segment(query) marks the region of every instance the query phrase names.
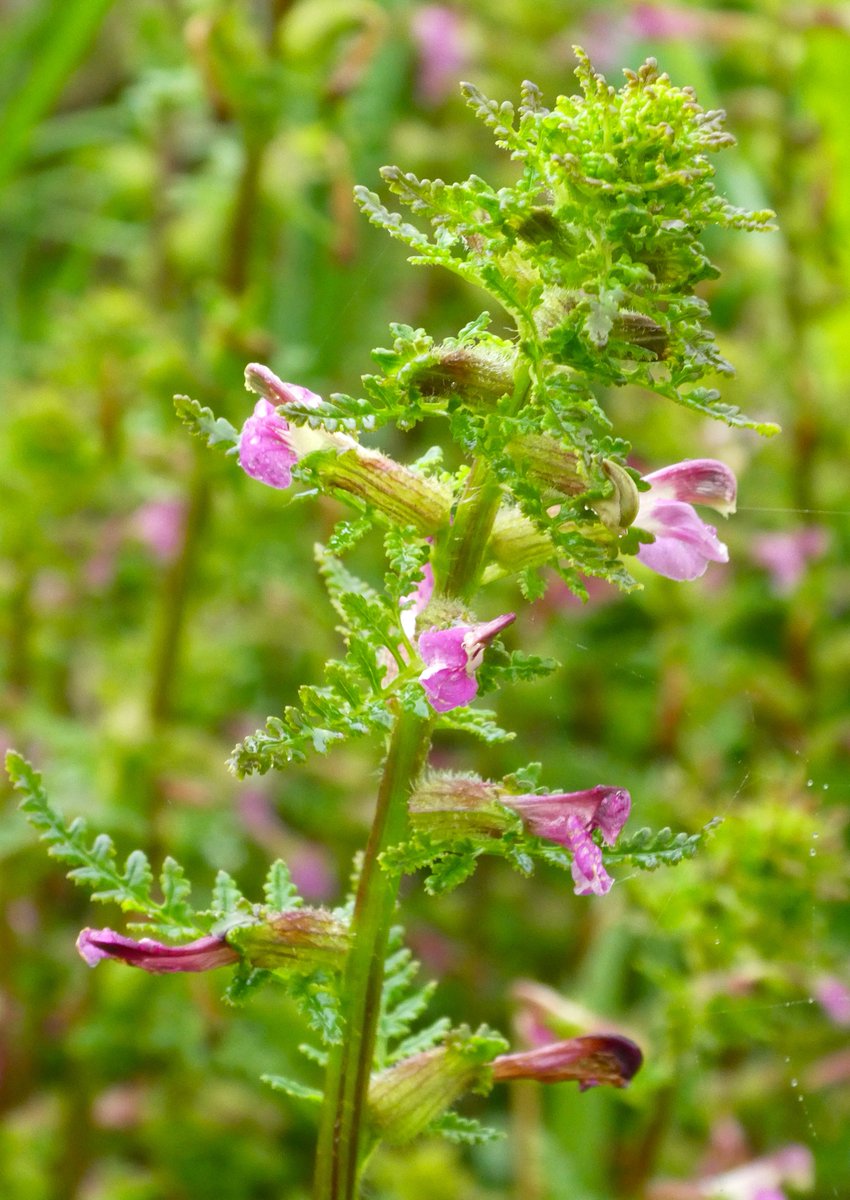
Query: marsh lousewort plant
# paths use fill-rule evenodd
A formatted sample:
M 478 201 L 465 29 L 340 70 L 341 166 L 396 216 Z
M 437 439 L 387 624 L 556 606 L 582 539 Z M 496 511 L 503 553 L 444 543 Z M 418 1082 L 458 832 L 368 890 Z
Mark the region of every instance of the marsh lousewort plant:
M 581 596 L 588 576 L 631 590 L 634 556 L 656 572 L 684 581 L 729 558 L 725 547 L 691 506 L 733 509 L 736 480 L 724 464 L 696 458 L 640 476 L 606 412 L 606 394 L 624 384 L 643 389 L 648 404 L 666 400 L 733 426 L 758 428 L 702 380 L 731 369 L 715 346 L 697 285 L 716 274 L 699 239 L 710 225 L 745 231 L 765 228 L 771 214 L 737 210 L 714 191 L 710 154 L 732 143 L 719 112 L 704 112 L 689 89 L 674 87 L 650 60 L 615 91 L 579 52 L 579 93 L 546 106 L 534 85 L 525 83 L 518 109 L 463 86 L 467 102 L 515 163 L 515 183 L 497 190 L 476 176 L 452 185 L 386 167 L 383 182 L 419 223 L 410 223 L 363 187 L 355 194 L 368 219 L 411 247 L 413 263 L 451 271 L 490 295 L 492 308 L 440 343 L 423 330 L 395 324 L 359 395 L 320 396 L 254 363 L 245 372 L 254 400 L 240 432 L 196 401 L 179 396 L 177 409 L 196 434 L 231 453 L 254 480 L 285 492 L 321 492 L 355 511 L 315 553 L 346 651 L 262 729 L 236 746 L 229 764 L 236 775 L 293 770 L 311 754 L 331 753 L 349 739 L 369 739 L 384 756 L 371 833 L 357 864 L 353 897 L 334 911 L 304 907 L 282 862 L 271 866 L 260 903 L 250 902 L 223 871 L 216 879 L 209 908 L 195 912 L 181 868 L 167 857 L 153 896 L 151 866 L 138 850 L 119 869 L 108 837 L 90 843 L 80 822 L 65 825 L 48 804 L 36 773 L 14 753 L 8 762 L 28 817 L 80 883 L 139 918 L 132 929 L 167 941 L 84 930 L 79 950 L 90 966 L 111 957 L 150 971 L 197 970 L 236 963 L 228 995 L 234 1002 L 273 979 L 289 987 L 325 1044 L 311 1055 L 327 1064 L 323 1094 L 272 1074 L 268 1083 L 320 1104 L 315 1200 L 349 1200 L 358 1194 L 366 1160 L 381 1139 L 396 1144 L 428 1131 L 475 1142 L 487 1131 L 450 1110 L 459 1097 L 513 1078 L 625 1086 L 641 1064 L 641 1051 L 628 1038 L 604 1031 L 509 1054 L 505 1040 L 488 1029 L 450 1028 L 444 1019 L 414 1030 L 428 994 L 413 995 L 396 912 L 401 878 L 421 872 L 429 894 L 443 893 L 467 880 L 482 855 L 497 855 L 526 875 L 538 859 L 568 871 L 578 895 L 605 895 L 620 864 L 651 869 L 692 854 L 702 834 L 621 834 L 632 804 L 628 779 L 606 780 L 580 792 L 569 779 L 541 781 L 542 767 L 533 763 L 500 782 L 431 770 L 431 743 L 447 730 L 495 743 L 512 737 L 476 696 L 556 670 L 557 662 L 522 652 L 524 618 L 490 598 L 489 584 L 516 580 L 511 607 L 538 599 L 556 574 Z M 442 420 L 463 461 L 457 470 L 444 469 L 438 449 L 407 465 L 364 444 L 383 425 L 407 431 L 426 418 Z M 358 539 L 382 537 L 387 564 L 382 588 L 357 579 L 342 560 Z

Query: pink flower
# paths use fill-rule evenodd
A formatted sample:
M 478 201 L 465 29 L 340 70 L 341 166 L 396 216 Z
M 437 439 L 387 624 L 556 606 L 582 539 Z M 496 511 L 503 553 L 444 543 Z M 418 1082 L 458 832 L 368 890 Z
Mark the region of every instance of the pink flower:
M 563 845 L 572 855 L 571 870 L 577 895 L 607 894 L 613 882 L 603 866 L 601 850 L 589 835 L 598 828 L 606 845 L 613 845 L 629 814 L 631 804 L 630 793 L 624 789 L 599 785 L 591 789 L 579 792 L 544 795 L 504 796 L 501 802 L 518 811 L 531 833 Z
M 735 510 L 736 482 L 733 472 L 717 460 L 701 459 L 677 463 L 645 476 L 643 481 L 650 484 L 650 491 L 641 493 L 639 511 L 634 525 L 655 535 L 654 543 L 640 545 L 638 559 L 655 572 L 678 581 L 692 580 L 703 576 L 709 561 L 728 563 L 728 549 L 718 538 L 715 529 L 702 521 L 693 508 L 694 503 L 710 506 L 724 515 Z
M 77 940 L 77 949 L 89 966 L 94 966 L 103 959 L 116 959 L 153 973 L 198 972 L 237 963 L 241 956 L 223 938 L 208 936 L 183 945 L 169 946 L 146 938 L 136 941 L 107 929 L 95 930 L 86 928 L 82 931 Z
M 577 1080 L 581 1090 L 605 1084 L 621 1087 L 626 1086 L 641 1066 L 643 1057 L 639 1047 L 629 1039 L 619 1035 L 605 1034 L 593 1034 L 550 1043 L 527 1051 L 498 1056 L 492 1063 L 493 1078 L 497 1081 L 506 1080 L 527 1079 L 548 1083 Z
M 288 423 L 268 400 L 261 398 L 254 407 L 253 415 L 245 421 L 240 435 L 238 456 L 240 465 L 249 476 L 269 486 L 280 489 L 289 487 L 291 480 L 291 469 L 298 459 L 298 455 L 287 438 L 289 427 Z
M 511 613 L 497 618 L 490 622 L 471 625 L 457 625 L 443 630 L 431 629 L 421 634 L 418 642 L 419 652 L 426 668 L 418 678 L 433 708 L 438 712 L 446 712 L 470 702 L 478 692 L 476 673 L 481 664 L 486 646 L 505 628 L 515 620 L 515 614 Z
M 304 387 L 282 381 L 268 368 L 261 364 L 251 363 L 245 369 L 246 387 L 261 396 L 255 405 L 253 413 L 244 423 L 239 440 L 239 462 L 244 471 L 253 478 L 274 488 L 285 489 L 291 484 L 291 468 L 298 460 L 299 454 L 293 443 L 289 424 L 277 411 L 276 406 L 295 403 L 313 407 L 321 403 L 321 397 Z
M 421 100 L 428 105 L 437 105 L 456 87 L 461 73 L 469 58 L 469 49 L 463 21 L 459 13 L 444 5 L 424 5 L 414 12 L 412 23 L 412 29 L 418 52 L 418 92 Z
M 834 976 L 825 976 L 818 981 L 815 990 L 815 996 L 825 1013 L 835 1025 L 842 1027 L 850 1027 L 850 989 L 841 980 Z
M 826 530 L 818 526 L 807 526 L 788 532 L 763 534 L 753 539 L 751 553 L 753 560 L 770 574 L 773 590 L 781 596 L 791 593 L 803 575 L 809 561 L 819 558 L 825 553 L 828 540 Z
M 185 505 L 179 500 L 158 500 L 145 503 L 136 510 L 132 518 L 132 530 L 136 537 L 148 547 L 156 559 L 165 564 L 174 560 L 180 548 L 183 535 L 185 518 Z

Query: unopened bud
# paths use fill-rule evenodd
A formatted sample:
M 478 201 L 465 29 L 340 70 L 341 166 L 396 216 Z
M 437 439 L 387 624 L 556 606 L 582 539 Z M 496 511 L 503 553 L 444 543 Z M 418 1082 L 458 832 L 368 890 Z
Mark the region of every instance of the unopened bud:
M 591 506 L 605 526 L 614 531 L 626 529 L 634 522 L 638 515 L 640 496 L 635 482 L 627 470 L 613 460 L 607 459 L 602 462 L 602 469 L 613 488 L 611 496 L 591 501 Z
M 412 377 L 423 395 L 445 396 L 457 393 L 467 400 L 491 403 L 512 392 L 514 387 L 515 354 L 511 351 L 480 344 L 474 347 L 455 347 L 442 351 L 437 347 L 438 361 L 430 364 Z
M 553 437 L 535 434 L 516 439 L 508 445 L 509 452 L 516 462 L 527 469 L 533 479 L 565 495 L 572 496 L 587 492 L 589 484 L 580 459 L 574 452 L 566 449 Z

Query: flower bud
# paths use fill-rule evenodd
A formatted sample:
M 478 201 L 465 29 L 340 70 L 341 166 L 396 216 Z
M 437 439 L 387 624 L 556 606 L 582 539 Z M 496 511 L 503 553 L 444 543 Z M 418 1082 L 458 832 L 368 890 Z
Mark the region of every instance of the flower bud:
M 604 473 L 612 485 L 613 490 L 610 496 L 600 500 L 592 500 L 591 506 L 606 527 L 616 532 L 628 528 L 637 518 L 640 502 L 640 494 L 632 477 L 626 469 L 612 460 L 606 459 L 601 464 Z
M 587 491 L 589 484 L 580 459 L 576 453 L 566 449 L 553 437 L 542 434 L 530 434 L 514 440 L 508 446 L 509 452 L 516 462 L 527 469 L 529 473 L 536 481 L 565 495 L 574 496 Z
M 515 353 L 497 347 L 480 344 L 474 347 L 454 347 L 444 350 L 437 348 L 438 361 L 422 368 L 412 378 L 424 396 L 448 396 L 457 393 L 466 400 L 492 403 L 514 390 Z

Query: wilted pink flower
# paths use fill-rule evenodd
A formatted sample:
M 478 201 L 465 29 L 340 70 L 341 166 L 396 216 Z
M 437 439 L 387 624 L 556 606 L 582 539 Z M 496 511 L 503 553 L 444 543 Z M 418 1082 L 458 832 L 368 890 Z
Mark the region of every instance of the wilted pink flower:
M 418 92 L 421 100 L 430 105 L 439 104 L 457 85 L 461 74 L 469 59 L 469 46 L 463 19 L 458 12 L 444 5 L 433 4 L 421 7 L 415 11 L 412 20 L 412 29 L 418 52 Z
M 826 976 L 819 980 L 815 988 L 815 996 L 823 1009 L 832 1022 L 841 1027 L 850 1026 L 850 988 L 835 976 Z
M 180 500 L 158 500 L 143 504 L 134 513 L 132 519 L 132 530 L 136 537 L 147 546 L 156 558 L 163 563 L 172 562 L 178 553 L 183 535 L 185 515 L 185 506 Z
M 76 945 L 82 957 L 92 967 L 103 959 L 115 959 L 153 973 L 198 972 L 236 963 L 240 960 L 240 955 L 223 938 L 208 936 L 183 945 L 170 946 L 145 938 L 137 941 L 118 934 L 109 929 L 95 930 L 87 928 L 80 933 Z
M 639 560 L 658 574 L 680 581 L 693 580 L 703 575 L 709 561 L 728 563 L 728 549 L 718 538 L 715 529 L 703 522 L 694 509 L 693 504 L 707 505 L 725 515 L 735 510 L 736 482 L 734 474 L 726 465 L 710 458 L 677 463 L 645 476 L 643 481 L 650 484 L 650 491 L 641 493 L 639 511 L 635 525 L 655 535 L 654 543 L 641 545 L 638 552 Z
M 420 635 L 418 643 L 420 655 L 426 667 L 418 678 L 433 708 L 438 712 L 445 712 L 469 703 L 478 692 L 476 673 L 481 664 L 486 646 L 505 628 L 515 620 L 515 614 L 509 613 L 489 622 L 472 625 L 458 625 L 442 630 L 431 629 Z
M 613 884 L 603 865 L 601 851 L 590 836 L 593 830 L 599 829 L 606 844 L 613 846 L 629 814 L 631 801 L 629 792 L 623 789 L 599 785 L 591 789 L 579 792 L 547 795 L 502 796 L 502 802 L 519 812 L 531 832 L 538 836 L 557 842 L 569 850 L 573 856 L 571 869 L 577 895 L 606 894 Z
M 807 526 L 793 531 L 780 533 L 765 533 L 753 539 L 751 553 L 753 560 L 770 574 L 773 589 L 777 594 L 786 595 L 792 592 L 804 573 L 809 561 L 821 557 L 826 551 L 828 539 L 826 530 L 818 526 Z
M 629 1039 L 619 1035 L 605 1034 L 593 1034 L 551 1043 L 527 1051 L 498 1056 L 492 1063 L 493 1078 L 497 1081 L 520 1079 L 527 1079 L 550 1083 L 576 1080 L 581 1090 L 606 1084 L 618 1087 L 626 1086 L 641 1066 L 643 1057 L 639 1047 Z

